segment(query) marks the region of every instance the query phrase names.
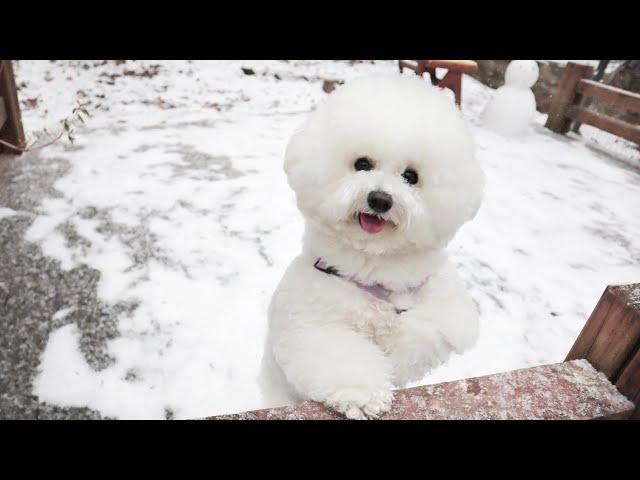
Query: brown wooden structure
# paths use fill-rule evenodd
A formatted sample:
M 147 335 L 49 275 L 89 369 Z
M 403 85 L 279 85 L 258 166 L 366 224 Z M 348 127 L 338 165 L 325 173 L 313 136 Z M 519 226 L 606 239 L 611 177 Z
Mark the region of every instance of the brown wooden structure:
M 621 393 L 635 403 L 636 409 L 632 417 L 634 419 L 640 419 L 640 283 L 628 285 L 608 286 L 565 360 L 585 359 L 598 370 L 605 374 Z
M 563 363 L 533 367 L 514 371 L 444 383 L 397 390 L 391 411 L 383 415 L 382 419 L 556 419 L 640 419 L 640 284 L 608 286 Z M 261 420 L 310 419 L 326 419 L 337 420 L 345 418 L 320 403 L 308 401 L 297 405 L 210 417 L 213 420 L 227 420 L 256 419 Z
M 635 93 L 600 83 L 590 79 L 593 75 L 593 67 L 569 62 L 564 70 L 556 92 L 551 101 L 547 121 L 545 126 L 556 133 L 564 134 L 569 131 L 572 121 L 590 125 L 640 145 L 640 126 L 599 113 L 580 105 L 583 98 L 589 98 L 598 103 L 603 103 L 620 110 L 626 110 L 634 112 L 640 112 L 640 94 Z
M 12 65 L 11 60 L 0 60 L 0 111 L 0 140 L 19 148 L 12 148 L 0 142 L 0 152 L 20 153 L 26 146 L 26 141 L 22 124 L 21 117 Z
M 461 106 L 462 82 L 462 73 L 475 73 L 478 69 L 477 63 L 471 60 L 399 60 L 399 69 L 402 74 L 405 67 L 412 70 L 421 77 L 425 72 L 429 73 L 430 78 L 433 85 L 443 88 L 449 88 L 454 92 L 456 105 Z M 446 74 L 439 79 L 436 74 L 436 68 L 442 68 L 447 70 Z

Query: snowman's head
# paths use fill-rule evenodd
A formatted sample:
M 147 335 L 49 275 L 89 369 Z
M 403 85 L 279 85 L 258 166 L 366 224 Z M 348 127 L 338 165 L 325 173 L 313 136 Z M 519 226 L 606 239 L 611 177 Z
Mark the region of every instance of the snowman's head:
M 511 86 L 522 88 L 531 88 L 537 80 L 539 75 L 539 69 L 535 60 L 513 60 L 507 67 L 505 74 L 505 84 Z

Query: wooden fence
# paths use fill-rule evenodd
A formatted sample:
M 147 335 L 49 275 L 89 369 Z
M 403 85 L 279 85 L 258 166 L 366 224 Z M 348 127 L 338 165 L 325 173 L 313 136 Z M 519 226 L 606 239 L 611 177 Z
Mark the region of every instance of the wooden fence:
M 566 419 L 640 419 L 640 284 L 608 286 L 563 363 L 533 367 L 514 371 L 444 383 L 397 390 L 391 411 L 380 417 L 384 419 L 406 420 L 411 419 Z M 210 417 L 211 420 L 231 420 L 254 419 L 260 420 L 343 419 L 341 415 L 317 402 L 308 401 L 297 405 Z
M 569 131 L 572 121 L 590 125 L 640 145 L 640 125 L 633 124 L 589 109 L 580 105 L 582 98 L 591 98 L 596 104 L 602 103 L 619 110 L 626 110 L 640 113 L 640 94 L 635 93 L 600 83 L 590 79 L 593 75 L 593 67 L 569 62 L 565 67 L 556 92 L 551 102 L 547 121 L 545 126 L 556 133 L 564 134 Z
M 26 141 L 22 124 L 15 80 L 13 72 L 12 64 L 10 60 L 0 60 L 0 153 L 19 153 L 26 145 Z M 12 148 L 2 144 L 2 140 L 18 148 Z

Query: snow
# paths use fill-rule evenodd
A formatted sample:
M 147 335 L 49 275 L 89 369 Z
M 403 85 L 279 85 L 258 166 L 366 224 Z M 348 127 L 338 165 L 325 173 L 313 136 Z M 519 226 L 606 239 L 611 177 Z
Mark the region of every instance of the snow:
M 51 333 L 41 361 L 46 373 L 38 375 L 33 382 L 34 393 L 43 401 L 66 407 L 79 407 L 90 406 L 106 416 L 124 419 L 138 419 L 153 418 L 153 405 L 146 404 L 148 400 L 144 392 L 145 386 L 130 381 L 122 382 L 115 372 L 109 370 L 98 373 L 87 364 L 79 348 L 80 332 L 75 324 L 68 324 Z
M 507 67 L 505 73 L 505 84 L 516 87 L 528 89 L 532 87 L 538 78 L 539 70 L 537 63 L 532 60 L 513 60 Z
M 68 316 L 75 310 L 73 307 L 69 307 L 58 311 L 53 315 L 52 320 L 55 321 L 59 321 L 64 319 Z
M 539 71 L 537 63 L 532 60 L 513 60 L 507 67 L 505 74 L 505 85 L 497 89 L 484 111 L 484 126 L 496 132 L 509 137 L 517 136 L 528 130 L 536 110 L 536 104 L 535 97 L 531 89 L 538 77 Z
M 39 152 L 44 162 L 64 157 L 71 167 L 54 185 L 60 195 L 42 200 L 26 236 L 67 269 L 84 264 L 101 272 L 97 296 L 108 305 L 130 302 L 138 307 L 123 312 L 118 321 L 119 336 L 106 343 L 113 363 L 101 371 L 92 370 L 79 349 L 80 331 L 72 322 L 51 333 L 33 388 L 40 400 L 60 406 L 86 406 L 114 418 L 192 418 L 262 408 L 256 379 L 266 331 L 266 311 L 270 296 L 291 259 L 299 252 L 303 225 L 281 167 L 285 143 L 309 110 L 326 96 L 321 87 L 324 79 L 348 80 L 365 74 L 398 71 L 395 62 L 244 61 L 198 62 L 59 62 L 19 61 L 16 70 L 19 81 L 26 81 L 20 98 L 37 99 L 36 106 L 24 111 L 24 122 L 30 132 L 46 127 L 55 131 L 56 122 L 69 115 L 78 97 L 92 101 L 86 127 L 78 127 L 74 147 L 63 140 Z M 637 281 L 640 276 L 640 202 L 635 201 L 640 183 L 637 152 L 625 148 L 626 165 L 614 155 L 577 136 L 560 137 L 542 128 L 546 116 L 536 113 L 531 129 L 518 138 L 505 138 L 481 126 L 481 114 L 494 91 L 465 76 L 463 90 L 463 112 L 474 134 L 478 155 L 487 173 L 486 197 L 477 218 L 463 228 L 448 249 L 481 312 L 481 335 L 476 347 L 464 355 L 456 355 L 417 384 L 438 382 L 562 361 L 606 285 Z M 66 236 L 70 229 L 83 241 L 69 242 Z M 255 75 L 243 75 L 241 67 L 252 68 Z
M 19 213 L 14 210 L 9 208 L 4 207 L 0 207 L 0 220 L 4 218 L 10 217 L 18 214 Z

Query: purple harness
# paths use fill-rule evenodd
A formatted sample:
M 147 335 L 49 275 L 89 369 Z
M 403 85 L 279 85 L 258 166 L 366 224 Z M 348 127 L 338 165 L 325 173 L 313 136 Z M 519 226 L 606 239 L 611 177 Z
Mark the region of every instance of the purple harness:
M 392 303 L 389 299 L 393 291 L 386 288 L 382 285 L 377 283 L 372 285 L 367 285 L 357 280 L 354 276 L 346 277 L 340 274 L 336 268 L 328 265 L 325 261 L 320 258 L 318 258 L 314 265 L 315 268 L 325 273 L 343 278 L 355 284 L 359 288 L 379 299 L 388 303 Z M 429 277 L 426 277 L 421 283 L 413 287 L 409 287 L 406 291 L 413 296 L 427 283 Z M 394 306 L 395 309 L 398 314 L 407 310 L 405 309 L 399 309 Z

